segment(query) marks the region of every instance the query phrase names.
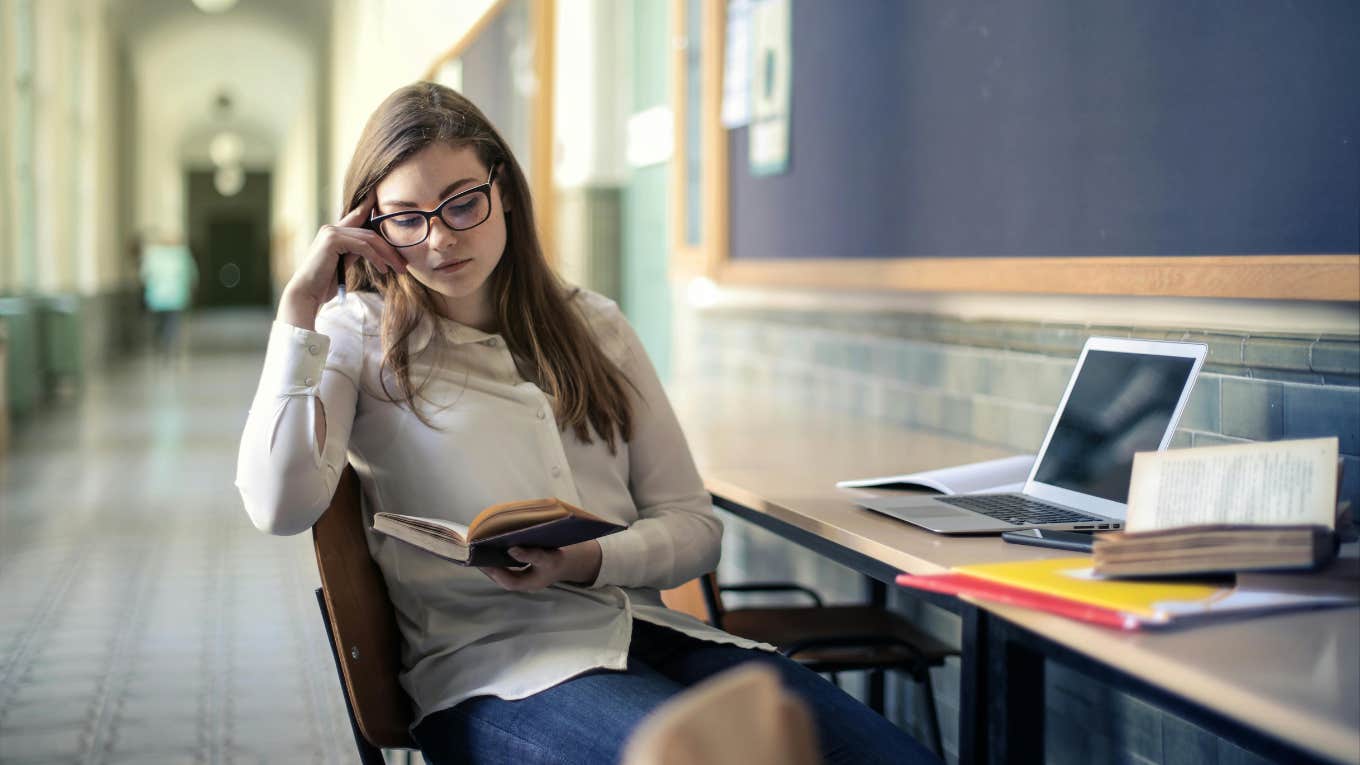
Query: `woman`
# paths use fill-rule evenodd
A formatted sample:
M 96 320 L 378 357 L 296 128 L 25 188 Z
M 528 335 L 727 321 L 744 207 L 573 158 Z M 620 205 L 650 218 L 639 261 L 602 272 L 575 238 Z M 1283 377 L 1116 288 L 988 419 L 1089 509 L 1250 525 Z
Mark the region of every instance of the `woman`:
M 528 569 L 464 569 L 370 530 L 367 545 L 383 572 L 403 636 L 403 684 L 417 708 L 414 737 L 432 762 L 614 762 L 634 724 L 664 700 L 705 677 L 745 661 L 769 661 L 813 709 L 828 760 L 859 763 L 931 758 L 916 742 L 821 678 L 763 646 L 720 631 L 661 605 L 659 590 L 681 584 L 717 566 L 721 531 L 669 403 L 639 340 L 614 303 L 598 295 L 561 285 L 540 252 L 525 176 L 503 140 L 476 107 L 448 88 L 422 82 L 396 91 L 370 117 L 347 173 L 344 193 L 350 212 L 334 226 L 324 226 L 284 291 L 240 452 L 237 483 L 255 526 L 275 534 L 294 534 L 310 527 L 326 507 L 347 460 L 361 477 L 366 522 L 378 510 L 441 517 L 465 523 L 486 505 L 552 495 L 629 527 L 620 533 L 556 550 L 511 550 Z M 349 293 L 336 300 L 336 269 L 342 262 Z

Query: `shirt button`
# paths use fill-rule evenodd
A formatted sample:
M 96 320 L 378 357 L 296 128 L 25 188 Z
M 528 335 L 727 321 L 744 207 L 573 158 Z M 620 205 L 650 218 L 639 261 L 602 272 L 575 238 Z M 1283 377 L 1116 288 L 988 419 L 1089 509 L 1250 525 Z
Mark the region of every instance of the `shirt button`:
M 310 386 L 314 385 L 314 378 L 310 377 L 306 377 L 304 380 L 304 386 Z
M 541 420 L 546 419 L 546 414 L 545 409 L 541 408 L 537 411 L 537 418 Z
M 491 338 L 486 341 L 486 345 L 490 347 L 497 347 L 499 343 L 496 338 Z
M 560 476 L 562 472 L 560 466 L 553 466 L 551 469 L 551 475 L 555 478 Z
M 309 344 L 307 347 L 308 353 L 314 356 L 319 354 L 319 346 L 315 344 Z

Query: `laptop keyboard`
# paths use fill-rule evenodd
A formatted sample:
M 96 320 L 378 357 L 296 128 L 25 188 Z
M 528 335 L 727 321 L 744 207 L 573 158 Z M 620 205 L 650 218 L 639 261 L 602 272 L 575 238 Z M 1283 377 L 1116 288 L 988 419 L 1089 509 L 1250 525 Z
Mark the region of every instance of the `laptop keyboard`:
M 1101 522 L 1103 519 L 1069 510 L 1058 506 L 1031 499 L 1022 495 L 979 495 L 975 496 L 958 496 L 936 497 L 935 500 L 981 514 L 1003 522 L 1015 525 L 1028 525 L 1077 522 Z

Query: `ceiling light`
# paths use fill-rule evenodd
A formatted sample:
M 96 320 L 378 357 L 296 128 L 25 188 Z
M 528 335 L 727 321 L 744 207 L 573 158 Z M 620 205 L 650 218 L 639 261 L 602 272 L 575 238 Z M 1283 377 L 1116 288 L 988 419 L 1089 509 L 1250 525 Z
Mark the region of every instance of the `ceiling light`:
M 205 13 L 214 14 L 223 13 L 231 9 L 237 4 L 237 0 L 192 0 L 194 5 L 200 10 Z
M 214 186 L 218 193 L 224 197 L 232 197 L 241 191 L 245 182 L 245 176 L 243 168 L 239 165 L 217 167 L 213 177 Z
M 240 164 L 244 153 L 244 143 L 242 138 L 236 133 L 229 130 L 224 130 L 212 138 L 209 145 L 209 155 L 214 165 L 218 167 L 225 167 Z

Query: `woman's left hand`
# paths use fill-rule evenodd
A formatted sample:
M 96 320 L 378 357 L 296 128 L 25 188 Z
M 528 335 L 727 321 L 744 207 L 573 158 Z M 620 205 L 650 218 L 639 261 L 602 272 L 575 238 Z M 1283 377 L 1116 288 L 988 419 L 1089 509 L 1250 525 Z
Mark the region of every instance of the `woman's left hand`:
M 525 569 L 519 571 L 497 567 L 479 567 L 483 573 L 506 590 L 517 591 L 539 591 L 559 582 L 584 586 L 593 583 L 599 574 L 601 551 L 598 541 L 590 540 L 585 542 L 558 549 L 527 548 L 515 547 L 509 550 L 512 557 L 530 565 Z

